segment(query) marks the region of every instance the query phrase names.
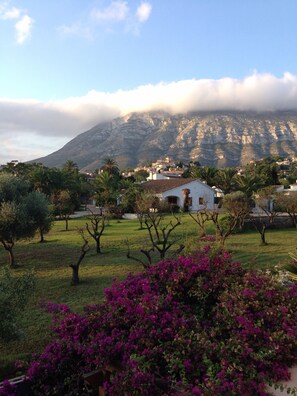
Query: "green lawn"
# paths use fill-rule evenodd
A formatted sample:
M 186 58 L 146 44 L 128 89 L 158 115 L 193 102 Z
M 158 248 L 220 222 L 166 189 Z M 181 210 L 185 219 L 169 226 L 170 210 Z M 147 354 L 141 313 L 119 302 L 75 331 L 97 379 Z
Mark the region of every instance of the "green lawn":
M 82 242 L 76 227 L 83 227 L 86 219 L 76 219 L 69 222 L 69 231 L 65 231 L 65 222 L 56 222 L 53 228 L 46 237 L 47 242 L 43 244 L 38 243 L 38 239 L 16 243 L 14 251 L 17 263 L 21 265 L 18 269 L 14 270 L 16 274 L 21 274 L 25 269 L 34 268 L 36 272 L 37 286 L 28 306 L 24 312 L 23 325 L 25 335 L 22 340 L 0 345 L 0 379 L 9 373 L 8 369 L 16 359 L 26 357 L 31 353 L 39 351 L 46 344 L 50 331 L 50 316 L 39 307 L 41 302 L 51 301 L 69 304 L 72 309 L 79 311 L 86 305 L 102 301 L 104 288 L 110 286 L 113 279 L 124 279 L 129 272 L 138 272 L 142 270 L 142 266 L 126 257 L 128 239 L 132 255 L 140 257 L 139 249 L 148 245 L 148 236 L 146 230 L 140 230 L 138 220 L 111 220 L 102 237 L 102 255 L 95 254 L 95 244 L 90 240 L 91 248 L 81 265 L 80 272 L 80 278 L 81 282 L 79 286 L 70 286 L 71 278 L 70 264 L 78 259 Z M 239 260 L 245 267 L 264 269 L 283 264 L 289 261 L 288 252 L 295 252 L 296 245 L 297 230 L 291 229 L 267 231 L 267 246 L 260 246 L 260 237 L 258 233 L 251 231 L 233 235 L 227 240 L 226 248 L 231 251 L 235 260 Z M 186 215 L 182 216 L 182 225 L 174 230 L 173 237 L 178 236 L 182 242 L 186 243 L 188 250 L 195 246 L 198 234 L 198 228 L 192 219 Z M 0 251 L 0 266 L 6 265 L 8 259 L 7 254 L 1 246 Z

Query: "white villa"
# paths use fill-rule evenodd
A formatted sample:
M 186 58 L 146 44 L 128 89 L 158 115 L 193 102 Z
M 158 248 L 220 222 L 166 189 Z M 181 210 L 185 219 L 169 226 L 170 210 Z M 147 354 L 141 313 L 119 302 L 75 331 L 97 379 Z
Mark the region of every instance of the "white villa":
M 209 186 L 197 179 L 189 178 L 170 178 L 160 175 L 158 179 L 150 180 L 141 184 L 145 191 L 152 192 L 156 197 L 173 205 L 177 205 L 182 209 L 186 211 L 196 211 L 203 208 L 214 209 L 215 191 Z

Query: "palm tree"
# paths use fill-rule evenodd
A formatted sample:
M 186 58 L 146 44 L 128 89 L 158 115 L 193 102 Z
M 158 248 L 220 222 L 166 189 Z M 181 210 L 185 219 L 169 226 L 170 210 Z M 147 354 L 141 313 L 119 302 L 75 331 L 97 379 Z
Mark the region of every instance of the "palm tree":
M 96 178 L 94 182 L 94 187 L 96 191 L 96 199 L 99 206 L 107 206 L 116 202 L 116 187 L 114 183 L 114 180 L 112 175 L 106 171 L 101 172 Z
M 64 163 L 63 168 L 63 170 L 70 173 L 77 173 L 78 171 L 78 165 L 72 160 L 68 160 Z
M 118 175 L 119 173 L 119 168 L 117 163 L 114 159 L 110 158 L 105 158 L 103 161 L 103 166 L 101 167 L 101 171 L 104 171 L 111 175 Z
M 215 181 L 215 178 L 218 171 L 215 167 L 210 166 L 206 166 L 200 167 L 202 166 L 198 167 L 194 167 L 193 169 L 190 169 L 190 176 L 193 177 L 198 178 L 204 181 L 205 181 L 206 184 L 210 186 L 214 185 Z
M 215 181 L 215 185 L 218 187 L 226 194 L 230 193 L 234 189 L 235 181 L 234 177 L 237 171 L 233 168 L 225 168 L 223 169 L 219 169 L 216 176 Z
M 251 174 L 243 174 L 245 175 L 236 176 L 234 180 L 235 180 L 236 187 L 247 195 L 247 197 L 251 198 L 254 192 L 255 192 L 260 189 L 263 185 L 263 183 L 261 179 L 257 176 L 255 176 Z

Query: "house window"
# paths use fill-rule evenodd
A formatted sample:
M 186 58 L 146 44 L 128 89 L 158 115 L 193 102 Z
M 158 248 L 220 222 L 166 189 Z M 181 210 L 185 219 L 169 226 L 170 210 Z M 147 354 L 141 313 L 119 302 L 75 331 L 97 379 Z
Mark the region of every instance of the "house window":
M 177 205 L 177 197 L 175 196 L 168 196 L 167 199 L 169 204 L 176 205 Z
M 204 198 L 203 197 L 199 197 L 199 205 L 204 205 Z

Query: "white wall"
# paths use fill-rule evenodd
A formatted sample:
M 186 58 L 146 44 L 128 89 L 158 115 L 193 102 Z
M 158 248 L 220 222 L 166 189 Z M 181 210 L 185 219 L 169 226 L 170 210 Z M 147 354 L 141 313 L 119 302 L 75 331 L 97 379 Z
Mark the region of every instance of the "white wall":
M 169 190 L 162 194 L 163 199 L 169 196 L 175 196 L 179 198 L 180 206 L 183 207 L 184 198 L 182 191 L 184 189 L 190 189 L 189 197 L 192 197 L 192 205 L 191 210 L 196 211 L 205 207 L 205 205 L 199 205 L 199 198 L 203 198 L 207 205 L 207 209 L 214 209 L 214 192 L 211 188 L 204 184 L 197 181 L 193 181 L 179 187 Z

